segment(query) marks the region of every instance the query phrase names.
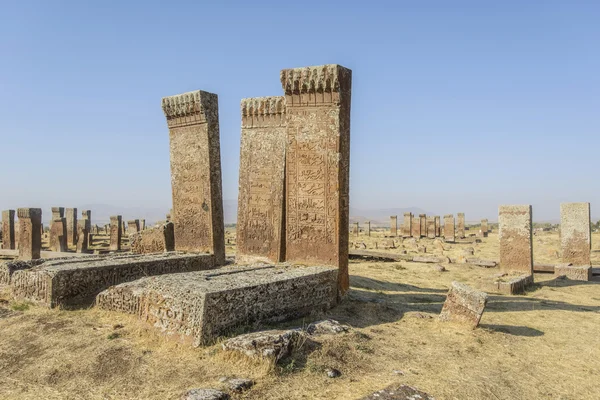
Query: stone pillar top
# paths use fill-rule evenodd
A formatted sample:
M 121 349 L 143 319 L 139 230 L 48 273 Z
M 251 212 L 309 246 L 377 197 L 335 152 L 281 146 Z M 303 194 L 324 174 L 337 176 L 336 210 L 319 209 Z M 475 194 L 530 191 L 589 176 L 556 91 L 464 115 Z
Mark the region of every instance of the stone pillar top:
M 18 218 L 33 218 L 40 217 L 41 219 L 42 212 L 43 211 L 39 208 L 18 208 L 17 213 Z
M 241 105 L 241 116 L 250 116 L 269 115 L 285 113 L 285 96 L 269 96 L 267 97 L 245 98 L 241 100 L 240 107 Z
M 209 122 L 218 122 L 218 95 L 200 90 L 190 92 L 166 97 L 162 98 L 162 108 L 169 127 L 174 127 Z
M 284 90 L 287 95 L 320 91 L 323 92 L 346 92 L 350 90 L 351 78 L 352 71 L 349 69 L 337 64 L 326 64 L 328 65 L 313 66 L 287 69 L 283 69 L 280 74 L 280 79 Z

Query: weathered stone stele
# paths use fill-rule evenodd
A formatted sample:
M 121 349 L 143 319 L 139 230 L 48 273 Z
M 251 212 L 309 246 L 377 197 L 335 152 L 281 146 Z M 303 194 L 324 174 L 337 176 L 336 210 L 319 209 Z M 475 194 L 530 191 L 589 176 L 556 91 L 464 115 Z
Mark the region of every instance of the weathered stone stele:
M 214 255 L 218 265 L 225 263 L 225 249 L 221 173 L 218 102 L 217 95 L 202 91 L 194 91 L 178 95 L 162 98 L 162 107 L 169 129 L 172 195 L 173 205 L 171 220 L 174 224 L 176 250 L 192 252 L 206 252 Z
M 488 219 L 482 219 L 481 222 L 480 236 L 483 237 L 488 237 L 489 228 L 488 225 Z
M 77 208 L 66 208 L 66 243 L 67 247 L 74 246 L 77 242 L 77 231 L 78 227 L 77 214 Z
M 42 210 L 38 208 L 19 208 L 17 211 L 19 222 L 19 260 L 26 260 L 39 259 L 41 255 L 41 226 Z
M 436 230 L 435 217 L 428 217 L 427 220 L 427 237 L 433 239 L 436 237 Z
M 360 227 L 359 226 L 359 222 L 355 222 L 353 228 L 353 232 L 354 236 L 359 236 Z
M 117 251 L 121 249 L 122 225 L 122 218 L 121 214 L 116 216 L 110 216 L 110 245 L 109 249 L 112 251 Z
M 447 241 L 451 242 L 455 241 L 455 220 L 453 215 L 449 214 L 444 216 L 444 240 Z
M 465 324 L 473 328 L 477 327 L 484 311 L 488 298 L 488 294 L 473 289 L 467 285 L 452 281 L 452 285 L 448 294 L 439 318 L 442 321 L 451 321 Z
M 89 232 L 87 229 L 87 225 L 88 225 L 86 220 L 79 220 L 77 223 L 78 232 L 77 230 L 76 252 L 79 253 L 88 253 L 88 248 Z
M 286 116 L 285 97 L 244 98 L 241 102 L 241 141 L 238 210 L 236 261 L 240 264 L 257 261 L 274 262 L 285 261 L 284 205 L 285 199 L 284 193 L 286 141 Z
M 352 71 L 338 65 L 324 65 L 320 66 L 282 70 L 280 76 L 286 99 L 287 124 L 286 177 L 286 259 L 292 262 L 334 266 L 338 268 L 339 291 L 342 296 L 349 288 L 348 261 L 350 122 Z
M 427 218 L 426 214 L 421 214 L 419 215 L 420 231 L 420 236 L 423 237 L 427 236 Z
M 420 217 L 414 215 L 412 216 L 411 231 L 411 236 L 414 238 L 420 238 L 421 234 L 421 230 Z
M 367 236 L 371 236 L 371 222 L 369 221 L 368 220 L 365 224 L 365 232 Z
M 144 219 L 139 219 L 139 230 L 141 231 L 146 229 L 146 220 Z
M 503 205 L 499 207 L 499 233 L 500 255 L 500 268 L 505 271 L 516 271 L 521 272 L 525 275 L 533 275 L 533 256 L 532 233 L 532 209 L 530 205 Z
M 561 203 L 560 208 L 561 217 L 560 226 L 560 236 L 562 256 L 563 263 L 570 263 L 574 266 L 591 266 L 591 244 L 590 203 Z
M 15 218 L 15 210 L 3 210 L 2 213 L 2 249 L 15 249 Z
M 410 237 L 412 233 L 412 220 L 413 216 L 412 213 L 408 212 L 409 213 L 404 213 L 403 219 L 402 234 L 403 237 Z
M 139 232 L 139 220 L 130 220 L 127 222 L 128 226 L 128 234 L 130 235 Z
M 51 223 L 49 240 L 50 250 L 57 252 L 65 252 L 67 249 L 67 235 L 66 218 L 62 217 L 60 218 L 54 219 Z
M 435 216 L 436 233 L 436 237 L 440 237 L 441 235 L 441 217 L 439 216 Z
M 397 216 L 390 216 L 390 235 L 393 236 L 397 236 Z
M 173 222 L 165 222 L 167 223 L 151 228 L 147 229 L 131 235 L 129 237 L 131 248 L 131 252 L 135 254 L 145 254 L 165 252 L 169 252 L 174 251 L 175 247 Z
M 463 213 L 457 213 L 457 219 L 456 236 L 459 238 L 465 238 L 465 214 Z

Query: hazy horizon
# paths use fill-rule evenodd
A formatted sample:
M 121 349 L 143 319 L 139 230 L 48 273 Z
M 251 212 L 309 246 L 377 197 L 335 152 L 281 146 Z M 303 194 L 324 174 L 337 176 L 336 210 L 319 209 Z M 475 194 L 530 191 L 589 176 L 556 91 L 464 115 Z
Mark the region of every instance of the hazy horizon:
M 0 131 L 2 148 L 0 209 L 35 206 L 50 214 L 50 206 L 79 207 L 88 204 L 101 204 L 125 210 L 168 210 L 171 206 L 168 130 L 159 102 L 165 96 L 200 89 L 219 94 L 223 197 L 228 202 L 237 201 L 240 135 L 240 98 L 282 94 L 278 71 L 284 68 L 337 63 L 353 70 L 350 193 L 353 210 L 375 210 L 417 207 L 439 215 L 464 212 L 468 221 L 484 218 L 494 221 L 500 204 L 532 204 L 534 221 L 558 220 L 560 202 L 591 202 L 593 217 L 600 195 L 594 184 L 595 157 L 600 139 L 600 76 L 600 57 L 596 49 L 600 33 L 600 4 L 569 4 L 551 1 L 540 5 L 512 1 L 489 4 L 469 1 L 408 4 L 378 1 L 357 5 L 346 2 L 305 2 L 291 10 L 269 1 L 261 3 L 230 2 L 203 4 L 191 3 L 182 8 L 154 3 L 63 3 L 35 2 L 5 4 L 0 19 L 0 49 L 5 56 L 0 64 Z M 315 27 L 293 35 L 291 17 Z

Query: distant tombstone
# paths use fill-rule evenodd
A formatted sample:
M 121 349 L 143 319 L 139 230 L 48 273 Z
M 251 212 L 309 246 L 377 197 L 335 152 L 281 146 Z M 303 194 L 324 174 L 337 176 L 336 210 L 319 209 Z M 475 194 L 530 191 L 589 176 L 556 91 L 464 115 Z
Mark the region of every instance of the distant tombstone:
M 140 219 L 139 222 L 139 230 L 141 231 L 146 229 L 146 220 L 144 219 Z
M 562 203 L 560 206 L 561 219 L 560 224 L 560 236 L 562 259 L 562 263 L 569 263 L 575 266 L 591 266 L 591 225 L 590 220 L 591 216 L 590 209 L 590 203 Z
M 482 219 L 481 221 L 480 236 L 483 237 L 488 237 L 489 228 L 488 223 L 488 219 Z
M 463 213 L 457 213 L 457 219 L 456 236 L 459 238 L 465 238 L 465 214 Z
M 427 237 L 433 239 L 436 237 L 436 230 L 435 217 L 428 217 L 427 220 Z
M 449 214 L 444 216 L 444 240 L 450 242 L 454 242 L 455 240 L 455 220 L 453 215 Z
M 3 249 L 15 249 L 16 245 L 15 230 L 15 210 L 3 210 L 2 213 L 2 245 Z
M 406 238 L 406 237 L 410 237 L 412 234 L 412 221 L 413 217 L 412 213 L 408 212 L 404 214 L 403 219 L 402 232 L 402 236 Z
M 217 95 L 202 91 L 194 91 L 188 93 L 162 98 L 162 107 L 169 130 L 172 194 L 173 208 L 171 216 L 174 223 L 175 243 L 176 250 L 195 252 L 207 252 L 215 255 L 216 266 L 225 263 L 225 249 L 221 173 L 218 101 Z
M 257 260 L 276 262 L 284 261 L 285 251 L 284 210 L 285 153 L 286 143 L 286 119 L 285 97 L 273 97 L 250 98 L 241 100 L 241 144 L 239 178 L 238 218 L 236 236 L 237 242 L 236 259 L 238 263 L 250 262 Z
M 397 216 L 393 215 L 395 216 L 390 216 L 390 235 L 393 236 L 397 236 Z
M 139 232 L 139 220 L 135 219 L 137 220 L 129 220 L 127 223 L 128 228 L 127 231 L 128 235 L 134 234 L 138 232 Z
M 53 219 L 50 226 L 49 245 L 51 251 L 59 252 L 63 252 L 67 251 L 67 226 L 66 219 L 64 216 L 64 210 L 61 206 L 52 208 L 52 213 Z
M 427 236 L 427 218 L 426 214 L 421 214 L 419 215 L 420 229 L 420 236 L 423 237 Z
M 532 207 L 529 205 L 503 205 L 499 207 L 499 234 L 500 256 L 500 268 L 504 271 L 517 271 L 529 276 L 533 276 L 533 257 L 532 234 Z
M 354 225 L 353 230 L 354 236 L 359 236 L 359 222 L 355 222 Z
M 435 216 L 436 236 L 436 237 L 440 237 L 441 235 L 441 217 L 439 216 Z
M 412 217 L 411 230 L 411 236 L 414 238 L 420 238 L 421 234 L 421 228 L 420 217 L 418 216 L 413 215 Z
M 122 218 L 121 214 L 116 216 L 110 216 L 110 251 L 117 251 L 121 249 L 122 224 Z
M 88 253 L 88 240 L 91 235 L 87 229 L 87 222 L 84 220 L 79 220 L 77 224 L 78 230 L 78 234 L 77 245 L 76 249 L 77 253 Z
M 351 70 L 338 65 L 317 66 L 282 70 L 280 76 L 286 99 L 287 127 L 286 172 L 286 260 L 294 262 L 338 267 L 338 291 L 341 296 L 349 289 L 348 258 L 349 242 L 349 174 L 350 140 Z
M 40 230 L 42 214 L 42 210 L 38 208 L 19 208 L 17 212 L 19 223 L 19 260 L 26 260 L 39 259 L 41 256 L 41 234 Z
M 371 222 L 369 221 L 366 222 L 366 228 L 365 226 L 366 231 L 366 235 L 370 237 L 371 235 Z
M 67 208 L 65 213 L 66 217 L 66 243 L 67 247 L 76 245 L 77 239 L 77 229 L 78 231 L 77 222 L 77 208 Z

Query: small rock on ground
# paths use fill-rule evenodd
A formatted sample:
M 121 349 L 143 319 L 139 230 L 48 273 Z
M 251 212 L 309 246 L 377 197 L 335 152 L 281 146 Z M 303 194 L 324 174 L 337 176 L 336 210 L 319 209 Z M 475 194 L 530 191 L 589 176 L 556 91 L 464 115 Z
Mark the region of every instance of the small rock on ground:
M 186 392 L 182 398 L 182 400 L 228 400 L 230 399 L 229 395 L 225 393 L 218 390 L 212 389 L 192 389 Z
M 406 385 L 391 385 L 384 389 L 375 392 L 367 396 L 362 398 L 361 400 L 418 400 L 434 400 L 434 398 L 428 394 L 417 389 Z
M 334 368 L 328 368 L 326 372 L 327 372 L 327 376 L 330 378 L 336 378 L 341 376 L 341 372 L 338 370 Z
M 307 333 L 311 335 L 328 334 L 334 334 L 345 333 L 350 330 L 350 326 L 340 324 L 338 321 L 330 319 L 319 321 L 309 324 L 306 329 Z
M 245 355 L 251 358 L 261 358 L 272 359 L 277 361 L 289 354 L 294 341 L 301 333 L 297 330 L 290 330 L 286 331 L 276 330 L 270 330 L 251 333 L 242 335 L 229 339 L 222 344 L 223 350 L 228 351 L 236 351 Z
M 250 389 L 254 384 L 253 380 L 247 379 L 239 378 L 235 378 L 228 381 L 228 385 L 230 389 L 237 392 L 241 392 Z

